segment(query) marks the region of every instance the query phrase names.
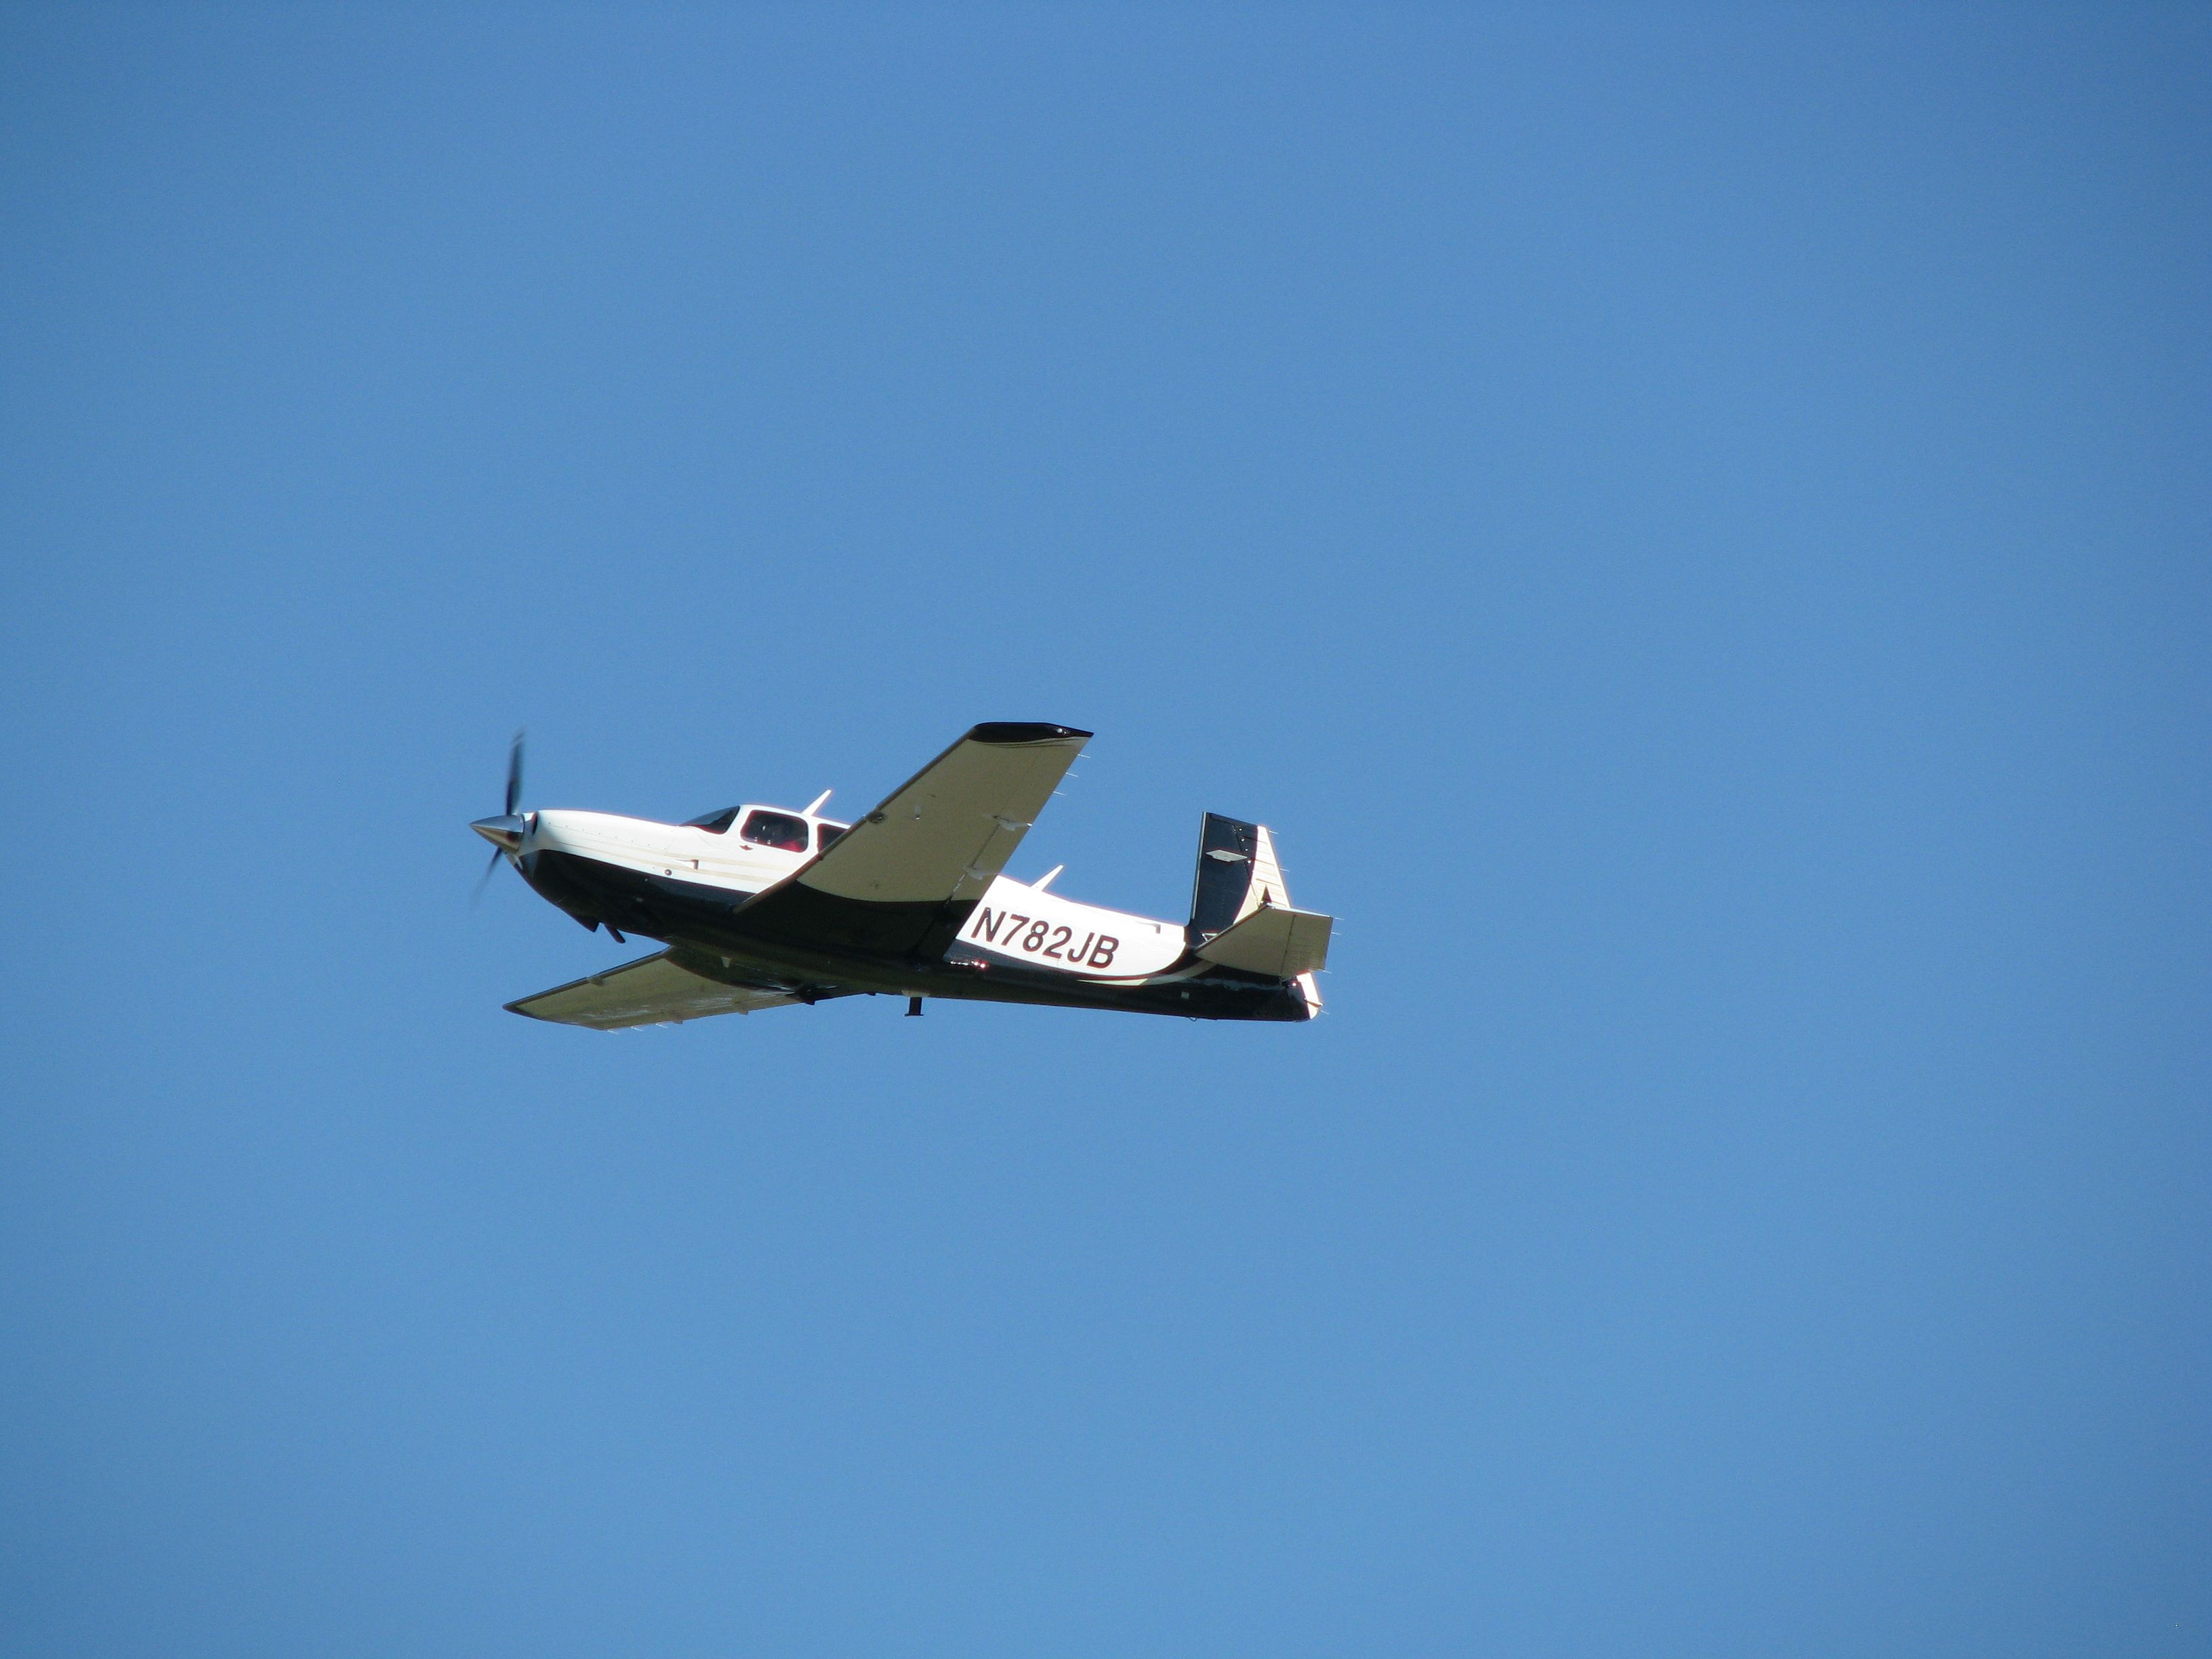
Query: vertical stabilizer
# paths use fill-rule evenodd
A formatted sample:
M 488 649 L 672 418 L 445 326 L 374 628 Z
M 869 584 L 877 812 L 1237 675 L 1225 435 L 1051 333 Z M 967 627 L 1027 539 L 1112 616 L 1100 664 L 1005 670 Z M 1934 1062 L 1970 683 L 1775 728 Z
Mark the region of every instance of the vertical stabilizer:
M 1194 946 L 1224 931 L 1265 906 L 1283 909 L 1290 907 L 1287 890 L 1268 831 L 1265 827 L 1207 812 L 1204 817 L 1187 939 Z
M 1280 908 L 1291 906 L 1287 890 L 1275 854 L 1269 830 L 1264 826 L 1256 826 L 1256 847 L 1253 855 L 1253 879 L 1237 920 L 1242 920 L 1263 905 Z

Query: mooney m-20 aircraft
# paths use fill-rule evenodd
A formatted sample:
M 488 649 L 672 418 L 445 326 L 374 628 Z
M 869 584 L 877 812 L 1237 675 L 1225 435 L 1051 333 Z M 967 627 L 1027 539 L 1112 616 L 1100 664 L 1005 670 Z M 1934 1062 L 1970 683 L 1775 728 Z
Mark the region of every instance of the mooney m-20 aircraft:
M 863 817 L 849 825 L 819 816 L 828 793 L 801 811 L 755 805 L 733 807 L 678 825 L 583 811 L 520 811 L 521 740 L 511 750 L 505 812 L 471 824 L 504 857 L 537 892 L 589 928 L 659 939 L 665 951 L 507 1006 L 535 1018 L 603 1030 L 674 1022 L 862 994 L 905 995 L 912 1015 L 926 997 L 1107 1009 L 1221 1019 L 1306 1021 L 1322 1007 L 1314 976 L 1325 966 L 1332 918 L 1291 908 L 1267 829 L 1211 813 L 1204 817 L 1190 921 L 1161 921 L 1074 902 L 1048 890 L 1059 868 L 1028 884 L 1002 874 L 1006 864 L 1091 733 L 1046 723 L 980 724 Z

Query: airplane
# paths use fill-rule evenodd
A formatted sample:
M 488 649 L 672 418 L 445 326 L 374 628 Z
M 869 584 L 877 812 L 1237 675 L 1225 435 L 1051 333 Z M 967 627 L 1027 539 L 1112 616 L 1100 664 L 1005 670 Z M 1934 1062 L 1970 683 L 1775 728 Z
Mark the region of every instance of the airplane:
M 1179 924 L 1080 903 L 1049 889 L 1063 866 L 1026 884 L 1003 869 L 1091 733 L 1054 724 L 998 722 L 975 726 L 872 810 L 850 823 L 822 817 L 830 791 L 800 811 L 749 803 L 676 824 L 585 811 L 521 810 L 523 738 L 510 748 L 504 812 L 470 825 L 494 848 L 486 879 L 505 859 L 535 891 L 590 930 L 659 940 L 662 951 L 506 1005 L 512 1012 L 563 1024 L 611 1030 L 866 994 L 904 996 L 911 1016 L 929 999 L 1029 1004 L 1237 1020 L 1306 1021 L 1322 1011 L 1316 976 L 1325 967 L 1333 919 L 1291 907 L 1268 829 L 1210 812 L 1203 817 L 1190 919 Z

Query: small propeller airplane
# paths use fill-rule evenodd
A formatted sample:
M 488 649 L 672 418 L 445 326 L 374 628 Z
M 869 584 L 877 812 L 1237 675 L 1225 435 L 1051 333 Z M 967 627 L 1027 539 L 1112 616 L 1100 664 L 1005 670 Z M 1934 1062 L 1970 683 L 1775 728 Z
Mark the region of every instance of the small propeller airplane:
M 486 878 L 504 857 L 538 894 L 588 928 L 658 939 L 666 950 L 506 1006 L 532 1018 L 604 1030 L 863 994 L 904 995 L 914 1016 L 926 997 L 1116 1010 L 1218 1019 L 1306 1021 L 1321 1011 L 1315 975 L 1325 967 L 1332 918 L 1291 908 L 1267 829 L 1208 812 L 1204 817 L 1189 921 L 1167 922 L 1077 902 L 1048 890 L 1064 866 L 1027 884 L 1001 872 L 1091 733 L 1048 723 L 979 724 L 854 823 L 821 817 L 829 791 L 802 811 L 745 804 L 676 824 L 577 810 L 521 811 L 522 737 L 511 748 L 504 811 L 470 826 L 495 847 Z

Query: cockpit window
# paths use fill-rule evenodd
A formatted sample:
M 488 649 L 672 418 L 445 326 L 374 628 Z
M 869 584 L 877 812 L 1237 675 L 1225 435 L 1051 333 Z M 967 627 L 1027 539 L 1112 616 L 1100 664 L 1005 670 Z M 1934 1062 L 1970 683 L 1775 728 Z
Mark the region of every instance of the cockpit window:
M 685 821 L 685 827 L 696 827 L 714 834 L 725 834 L 737 817 L 740 807 L 732 807 Z
M 817 825 L 818 837 L 817 843 L 818 849 L 826 851 L 850 826 L 819 821 Z
M 757 809 L 747 816 L 741 831 L 742 839 L 756 844 L 796 853 L 806 853 L 809 846 L 809 828 L 805 819 L 791 814 Z

